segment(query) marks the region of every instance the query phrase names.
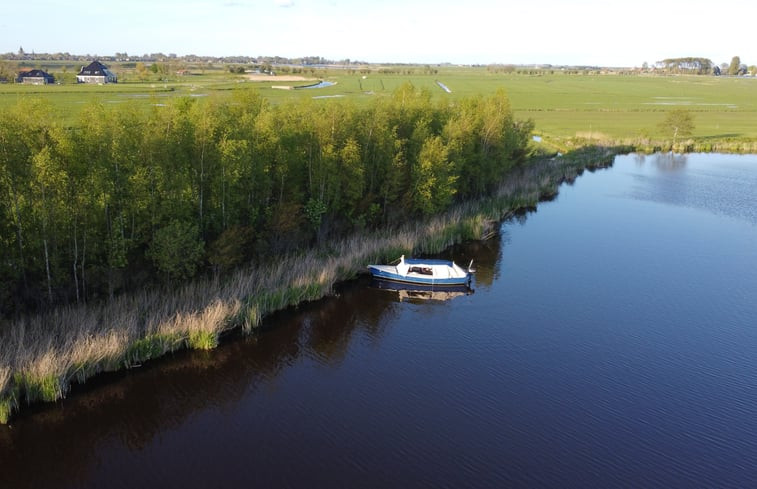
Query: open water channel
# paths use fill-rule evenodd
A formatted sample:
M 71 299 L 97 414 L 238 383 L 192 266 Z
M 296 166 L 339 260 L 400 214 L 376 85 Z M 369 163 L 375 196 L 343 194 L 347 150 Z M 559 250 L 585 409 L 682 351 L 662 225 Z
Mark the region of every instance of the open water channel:
M 499 238 L 454 248 L 444 255 L 466 264 L 471 257 L 476 261 L 475 293 L 445 300 L 427 299 L 375 288 L 365 278 L 339 287 L 338 295 L 272 317 L 259 337 L 228 339 L 212 352 L 185 352 L 129 372 L 94 380 L 59 404 L 25 409 L 9 426 L 0 426 L 0 488 L 268 487 L 686 487 L 757 487 L 757 155 L 619 156 L 611 169 L 587 173 L 533 212 L 502 224 Z

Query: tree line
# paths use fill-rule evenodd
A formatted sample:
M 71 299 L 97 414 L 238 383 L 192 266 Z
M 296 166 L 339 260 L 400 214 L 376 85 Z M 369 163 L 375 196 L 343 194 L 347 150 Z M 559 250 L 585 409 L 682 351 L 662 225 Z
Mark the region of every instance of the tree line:
M 359 108 L 347 102 L 305 101 L 273 106 L 251 89 L 235 91 L 230 98 L 179 98 L 168 104 L 110 106 L 95 102 L 88 105 L 72 128 L 61 125 L 52 107 L 37 99 L 24 99 L 0 115 L 0 301 L 4 316 L 61 303 L 79 303 L 106 298 L 126 289 L 158 286 L 187 279 L 200 272 L 222 272 L 252 259 L 275 259 L 276 254 L 327 242 L 331 238 L 420 218 L 442 211 L 457 200 L 486 194 L 525 153 L 533 124 L 514 120 L 506 93 L 457 101 L 433 103 L 430 93 L 406 84 L 391 95 Z
M 686 57 L 682 58 L 675 58 L 665 59 L 657 63 L 657 66 L 671 73 L 698 74 L 712 74 L 713 70 L 713 63 L 710 59 L 698 57 Z
M 734 56 L 730 63 L 714 64 L 710 59 L 694 57 L 678 58 L 665 59 L 656 63 L 657 67 L 670 73 L 707 75 L 711 74 L 718 75 L 730 75 L 735 76 L 744 75 L 750 72 L 755 73 L 754 67 L 747 67 L 747 65 L 742 63 L 739 56 Z M 647 69 L 646 62 L 644 68 Z

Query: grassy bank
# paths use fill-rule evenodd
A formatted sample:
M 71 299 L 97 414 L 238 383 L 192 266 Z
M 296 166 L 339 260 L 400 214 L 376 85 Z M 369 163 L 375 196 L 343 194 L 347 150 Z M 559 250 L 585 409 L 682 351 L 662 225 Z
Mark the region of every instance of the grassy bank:
M 223 332 L 238 327 L 251 334 L 259 327 L 263 318 L 275 311 L 307 301 L 316 300 L 330 293 L 334 283 L 353 278 L 369 263 L 390 261 L 401 254 L 437 253 L 453 244 L 472 239 L 480 239 L 496 231 L 499 222 L 517 209 L 535 206 L 540 198 L 556 195 L 560 182 L 573 179 L 586 169 L 610 165 L 614 155 L 628 148 L 592 146 L 571 151 L 559 158 L 537 158 L 514 170 L 493 197 L 461 205 L 445 215 L 366 236 L 355 236 L 309 252 L 281 257 L 278 261 L 236 271 L 227 277 L 195 282 L 173 291 L 152 291 L 126 295 L 104 304 L 82 307 L 64 307 L 43 315 L 18 319 L 0 328 L 0 422 L 7 423 L 12 413 L 29 403 L 54 401 L 64 397 L 74 382 L 82 382 L 98 373 L 130 368 L 182 348 L 209 349 L 216 347 Z

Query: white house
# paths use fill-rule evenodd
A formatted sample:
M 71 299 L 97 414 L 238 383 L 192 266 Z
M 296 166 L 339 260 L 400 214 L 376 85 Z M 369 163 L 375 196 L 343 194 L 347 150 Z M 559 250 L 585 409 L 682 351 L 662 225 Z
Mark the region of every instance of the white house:
M 107 67 L 98 61 L 94 61 L 86 67 L 82 67 L 77 76 L 77 83 L 97 83 L 101 84 L 108 83 L 117 83 L 117 78 L 115 74 L 110 71 Z

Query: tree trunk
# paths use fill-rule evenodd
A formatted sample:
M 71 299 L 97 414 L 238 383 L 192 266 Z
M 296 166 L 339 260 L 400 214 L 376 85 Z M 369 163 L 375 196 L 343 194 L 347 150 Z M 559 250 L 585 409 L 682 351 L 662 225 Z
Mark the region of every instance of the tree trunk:
M 81 274 L 81 279 L 82 283 L 81 287 L 82 291 L 82 299 L 85 304 L 87 295 L 86 290 L 85 270 L 86 248 L 86 231 L 82 238 L 82 251 Z
M 52 294 L 51 279 L 50 267 L 49 262 L 48 245 L 48 241 L 46 237 L 43 240 L 46 272 L 47 280 L 48 295 L 49 303 L 52 304 L 53 300 Z
M 78 247 L 77 232 L 76 219 L 74 219 L 74 232 L 73 236 L 74 246 L 73 274 L 75 284 L 76 298 L 76 303 L 79 304 L 80 302 L 79 284 L 77 267 L 78 263 Z
M 222 218 L 222 229 L 225 230 L 227 229 L 226 214 L 225 210 L 226 208 L 225 202 L 226 198 L 226 178 L 225 165 L 222 165 L 222 172 L 221 191 L 222 197 L 221 195 Z
M 203 211 L 203 204 L 204 176 L 204 164 L 205 144 L 204 140 L 201 147 L 200 164 L 200 171 L 199 194 L 199 222 L 200 232 L 204 237 Z
M 22 227 L 19 214 L 18 205 L 18 196 L 9 183 L 8 187 L 14 202 L 13 209 L 13 218 L 16 224 L 16 232 L 19 251 L 19 258 L 21 263 L 22 278 L 25 292 L 27 289 L 27 280 L 24 255 L 23 252 L 23 246 Z

